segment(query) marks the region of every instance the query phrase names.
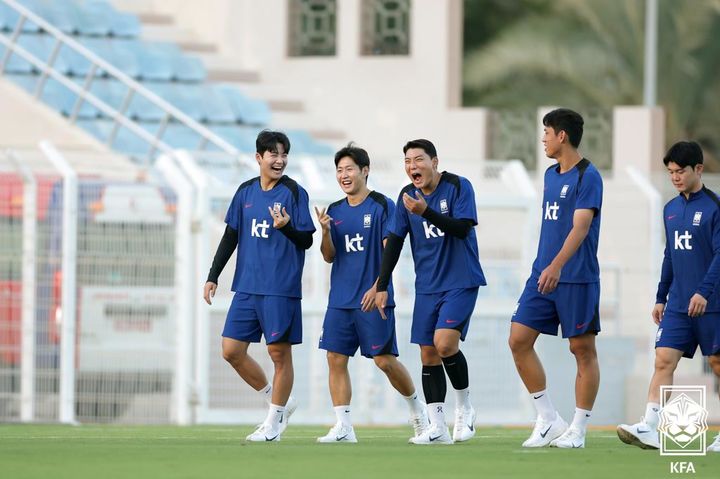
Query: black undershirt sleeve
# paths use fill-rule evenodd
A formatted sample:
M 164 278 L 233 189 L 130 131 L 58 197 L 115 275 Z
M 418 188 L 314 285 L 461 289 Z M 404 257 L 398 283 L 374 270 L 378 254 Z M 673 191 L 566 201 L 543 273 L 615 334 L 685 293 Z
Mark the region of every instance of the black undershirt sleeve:
M 465 239 L 475 224 L 471 219 L 459 219 L 441 214 L 428 206 L 421 216 L 445 233 L 460 239 Z
M 312 246 L 313 242 L 313 232 L 309 231 L 302 231 L 296 230 L 289 221 L 286 225 L 278 229 L 283 234 L 298 247 L 307 250 Z
M 233 229 L 228 224 L 219 244 L 208 275 L 207 282 L 218 284 L 218 279 L 223 269 L 237 247 L 238 239 L 238 231 Z
M 392 273 L 399 259 L 403 244 L 404 239 L 397 235 L 390 233 L 387 237 L 387 241 L 383 253 L 376 291 L 379 292 L 387 291 L 387 290 Z

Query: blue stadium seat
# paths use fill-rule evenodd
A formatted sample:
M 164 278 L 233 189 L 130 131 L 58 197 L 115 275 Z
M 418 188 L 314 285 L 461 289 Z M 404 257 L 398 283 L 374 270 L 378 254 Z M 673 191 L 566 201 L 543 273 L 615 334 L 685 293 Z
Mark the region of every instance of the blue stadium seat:
M 133 55 L 139 68 L 138 78 L 144 81 L 171 81 L 174 75 L 172 60 L 163 51 L 164 46 L 157 46 L 157 42 L 146 42 L 135 40 L 113 41 L 114 49 L 121 49 Z
M 251 127 L 233 126 L 219 126 L 212 126 L 211 130 L 219 136 L 242 152 L 247 153 L 251 153 L 255 152 L 255 142 L 259 129 Z M 210 151 L 217 150 L 210 145 L 208 145 L 208 150 Z
M 224 97 L 226 103 L 232 110 L 235 116 L 237 122 L 253 125 L 265 125 L 269 123 L 271 119 L 270 109 L 265 101 L 249 98 L 234 86 L 225 84 L 214 86 L 218 93 Z
M 328 145 L 315 141 L 307 131 L 301 130 L 288 130 L 286 133 L 291 142 L 291 151 L 301 153 L 312 155 L 330 155 L 334 154 L 334 149 Z
M 172 43 L 162 42 L 153 42 L 150 45 L 158 54 L 164 56 L 170 63 L 172 71 L 170 80 L 185 82 L 202 82 L 207 78 L 207 73 L 201 60 L 196 57 L 184 54 L 178 46 Z
M 39 35 L 21 35 L 18 39 L 18 44 L 34 56 L 41 60 L 47 60 L 49 56 L 50 52 L 49 46 L 46 37 Z M 36 67 L 16 53 L 12 53 L 9 58 L 8 62 L 4 70 L 9 73 L 30 73 L 38 71 Z M 0 60 L 4 57 L 6 50 L 5 45 L 0 45 Z
M 0 1 L 0 31 L 7 32 L 12 31 L 16 24 L 19 19 L 19 14 L 13 9 L 4 3 Z
M 174 148 L 179 149 L 184 149 L 192 151 L 199 149 L 201 142 L 201 136 L 193 130 L 181 124 L 175 123 L 170 123 L 167 127 L 162 137 L 162 140 Z

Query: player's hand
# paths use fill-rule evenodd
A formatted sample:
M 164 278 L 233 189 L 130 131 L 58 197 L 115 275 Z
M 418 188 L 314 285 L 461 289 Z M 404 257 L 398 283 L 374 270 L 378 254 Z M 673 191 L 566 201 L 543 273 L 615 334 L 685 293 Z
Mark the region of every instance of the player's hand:
M 662 320 L 664 312 L 665 306 L 665 304 L 661 303 L 657 303 L 654 307 L 652 311 L 652 316 L 653 320 L 656 325 L 659 325 Z
M 273 226 L 275 229 L 279 229 L 283 227 L 288 224 L 290 220 L 290 216 L 287 212 L 285 207 L 282 208 L 282 211 L 276 210 L 270 207 L 268 207 L 269 212 L 273 219 Z
M 403 202 L 407 210 L 417 215 L 422 215 L 427 208 L 427 203 L 418 190 L 415 191 L 416 199 L 412 198 L 409 194 L 405 193 L 403 195 Z
M 387 318 L 384 310 L 387 305 L 388 295 L 387 291 L 383 291 L 381 292 L 376 292 L 374 302 L 380 313 L 382 319 L 386 320 Z
M 214 296 L 217 288 L 217 284 L 209 281 L 205 283 L 204 287 L 204 291 L 203 295 L 204 299 L 208 305 L 212 304 L 211 300 Z
M 376 287 L 374 286 L 367 291 L 365 293 L 362 298 L 361 303 L 361 308 L 363 312 L 369 312 L 375 309 Z
M 326 214 L 326 207 L 321 210 L 317 207 L 314 207 L 316 214 L 318 220 L 321 226 L 323 233 L 330 233 L 331 223 L 333 218 Z
M 702 316 L 705 312 L 707 304 L 707 300 L 703 296 L 698 293 L 696 293 L 691 297 L 688 309 L 688 315 L 691 317 L 697 317 Z
M 548 294 L 555 290 L 559 282 L 560 277 L 561 273 L 561 269 L 554 266 L 552 262 L 550 265 L 545 268 L 542 272 L 538 281 L 538 291 L 542 294 Z

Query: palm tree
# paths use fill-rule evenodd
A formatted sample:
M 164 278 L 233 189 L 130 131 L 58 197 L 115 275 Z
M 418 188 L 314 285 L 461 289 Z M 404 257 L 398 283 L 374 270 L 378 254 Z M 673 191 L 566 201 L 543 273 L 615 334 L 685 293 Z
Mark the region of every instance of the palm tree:
M 467 53 L 464 73 L 466 103 L 508 108 L 561 104 L 579 107 L 610 107 L 616 105 L 640 104 L 642 100 L 643 69 L 644 17 L 645 4 L 644 0 L 555 0 L 546 11 L 528 16 L 510 26 L 482 48 Z M 720 80 L 720 0 L 661 0 L 659 7 L 658 103 L 665 108 L 668 128 L 667 137 L 669 143 L 681 138 L 693 138 L 701 142 L 708 151 L 719 157 L 717 134 L 720 126 L 720 99 L 717 94 Z

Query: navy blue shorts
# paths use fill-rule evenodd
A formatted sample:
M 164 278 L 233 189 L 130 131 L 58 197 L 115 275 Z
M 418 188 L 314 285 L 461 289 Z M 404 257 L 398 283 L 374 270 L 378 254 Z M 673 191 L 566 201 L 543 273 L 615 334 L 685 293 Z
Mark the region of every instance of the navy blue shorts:
M 437 329 L 455 329 L 461 333 L 461 340 L 465 340 L 469 325 L 470 319 L 474 310 L 479 287 L 463 289 L 455 289 L 440 293 L 426 294 L 416 294 L 411 332 L 411 343 L 422 345 L 434 345 L 434 334 Z
M 302 324 L 301 299 L 281 296 L 256 295 L 237 292 L 233 298 L 225 323 L 222 336 L 244 342 L 260 342 L 261 336 L 264 335 L 266 344 L 285 342 L 293 344 L 298 344 L 302 342 Z
M 531 277 L 527 282 L 512 318 L 512 322 L 520 323 L 544 334 L 558 335 L 558 326 L 562 327 L 562 337 L 567 338 L 600 331 L 599 305 L 600 291 L 600 283 L 559 283 L 554 291 L 544 295 L 538 292 L 537 279 Z
M 720 355 L 720 313 L 706 313 L 702 316 L 693 318 L 685 314 L 666 310 L 658 328 L 655 347 L 667 347 L 683 351 L 683 357 L 692 358 L 699 345 L 703 356 Z
M 318 348 L 352 357 L 360 346 L 362 356 L 370 358 L 380 355 L 389 354 L 398 356 L 397 344 L 395 330 L 394 308 L 386 306 L 385 311 L 388 320 L 383 320 L 377 308 L 367 313 L 359 309 L 344 309 L 328 308 L 325 317 Z

